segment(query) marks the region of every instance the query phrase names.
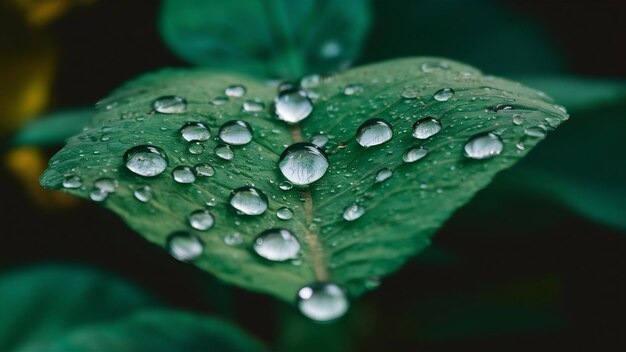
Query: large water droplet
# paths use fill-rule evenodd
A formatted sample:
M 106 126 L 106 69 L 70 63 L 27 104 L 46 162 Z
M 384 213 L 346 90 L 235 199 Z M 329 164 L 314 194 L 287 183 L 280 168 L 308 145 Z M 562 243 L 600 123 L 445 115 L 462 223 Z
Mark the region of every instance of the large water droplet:
M 138 175 L 146 177 L 152 177 L 161 174 L 168 167 L 168 160 L 164 151 L 160 148 L 148 145 L 140 145 L 127 150 L 123 158 L 125 166 L 132 172 Z
M 196 176 L 205 177 L 209 177 L 214 175 L 215 171 L 213 167 L 209 164 L 203 163 L 205 164 L 199 164 L 195 166 L 194 167 L 194 171 L 196 175 Z
M 429 138 L 433 136 L 441 131 L 442 127 L 441 123 L 436 119 L 431 117 L 428 117 L 417 120 L 413 126 L 413 131 L 412 133 L 415 138 L 423 140 Z
M 227 160 L 232 160 L 234 156 L 234 152 L 233 151 L 229 146 L 225 145 L 217 145 L 215 149 L 215 154 L 222 159 Z
M 281 207 L 276 211 L 276 215 L 279 219 L 284 220 L 288 220 L 292 219 L 293 215 L 293 214 L 292 210 L 286 207 Z
M 199 122 L 187 122 L 181 127 L 180 132 L 182 136 L 185 140 L 189 142 L 200 141 L 204 141 L 208 140 L 211 136 L 210 131 L 205 125 Z
M 348 221 L 353 221 L 359 218 L 365 213 L 365 209 L 357 204 L 353 203 L 344 209 L 343 218 Z
M 163 96 L 153 101 L 153 107 L 155 111 L 161 113 L 166 114 L 170 114 L 181 113 L 185 111 L 187 107 L 187 103 L 185 99 L 181 97 L 177 96 Z
M 415 162 L 423 158 L 428 154 L 428 150 L 426 148 L 420 147 L 411 147 L 404 152 L 403 157 L 403 161 L 407 163 L 410 163 Z
M 244 145 L 248 143 L 252 140 L 252 129 L 250 125 L 246 122 L 241 120 L 233 120 L 225 123 L 220 127 L 219 132 L 219 137 L 221 141 L 230 145 Z
M 346 313 L 349 307 L 349 302 L 345 292 L 341 287 L 336 284 L 328 282 L 316 282 L 300 289 L 298 293 L 297 304 L 298 308 L 303 315 L 313 320 L 324 322 L 338 319 Z
M 390 140 L 393 136 L 393 132 L 390 125 L 385 120 L 374 118 L 366 121 L 357 129 L 356 139 L 359 144 L 364 147 L 370 147 L 382 144 Z
M 546 137 L 547 131 L 545 127 L 541 126 L 533 126 L 535 127 L 530 127 L 526 129 L 525 130 L 525 134 L 528 136 L 538 138 L 542 138 Z
M 189 214 L 188 219 L 190 226 L 197 230 L 204 231 L 210 229 L 214 223 L 214 219 L 211 213 L 207 210 L 201 209 L 203 210 L 196 210 Z
M 503 144 L 499 136 L 493 133 L 489 132 L 475 135 L 476 136 L 471 137 L 464 147 L 464 151 L 466 156 L 473 159 L 487 159 L 498 155 L 502 152 Z
M 265 105 L 263 101 L 258 99 L 254 99 L 252 100 L 248 100 L 244 101 L 243 106 L 243 110 L 247 112 L 257 112 L 262 111 L 265 107 Z
M 243 85 L 235 84 L 236 85 L 231 85 L 226 88 L 224 92 L 226 96 L 231 97 L 241 97 L 246 94 L 246 89 Z
M 82 180 L 79 176 L 75 175 L 66 175 L 63 181 L 63 187 L 69 189 L 73 189 L 80 188 L 82 185 Z
M 133 192 L 136 199 L 142 202 L 147 202 L 152 199 L 152 195 L 153 196 L 151 187 L 147 185 L 143 185 L 138 187 Z
M 196 178 L 195 174 L 189 166 L 181 165 L 182 166 L 177 166 L 172 172 L 172 176 L 175 181 L 179 183 L 187 184 L 195 182 Z
M 254 243 L 254 250 L 259 256 L 272 261 L 283 261 L 296 258 L 300 249 L 300 244 L 294 234 L 289 231 L 284 229 L 274 228 L 265 231 L 258 235 Z
M 231 193 L 230 202 L 231 206 L 238 211 L 246 215 L 259 215 L 265 212 L 268 206 L 268 200 L 264 193 L 258 189 L 253 187 L 243 187 L 236 189 Z
M 197 258 L 202 254 L 204 246 L 203 242 L 196 236 L 190 233 L 180 231 L 182 232 L 175 232 L 168 236 L 167 245 L 168 250 L 172 256 L 178 260 L 185 262 L 193 260 Z
M 292 184 L 299 185 L 308 185 L 320 179 L 327 171 L 329 164 L 326 156 L 323 150 L 317 146 L 311 143 L 296 143 L 286 148 L 281 155 L 279 161 L 279 167 L 282 173 Z
M 440 101 L 446 101 L 453 97 L 455 93 L 453 89 L 449 88 L 443 88 L 436 92 L 433 96 L 435 100 Z
M 393 171 L 391 169 L 387 168 L 382 168 L 384 169 L 379 170 L 375 178 L 375 182 L 379 183 L 384 181 L 391 177 L 393 175 Z
M 304 91 L 296 89 L 281 91 L 278 96 L 274 101 L 276 114 L 279 119 L 293 124 L 301 121 L 309 116 L 314 108 L 312 103 Z

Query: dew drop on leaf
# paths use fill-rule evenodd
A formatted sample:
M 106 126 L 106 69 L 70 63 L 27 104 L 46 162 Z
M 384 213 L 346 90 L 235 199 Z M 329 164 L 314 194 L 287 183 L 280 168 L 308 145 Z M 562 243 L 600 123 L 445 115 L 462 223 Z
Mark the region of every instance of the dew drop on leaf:
M 89 194 L 89 198 L 93 201 L 97 202 L 101 202 L 104 201 L 108 197 L 109 193 L 99 188 L 94 188 Z
M 387 168 L 383 168 L 377 172 L 375 179 L 375 182 L 378 183 L 383 182 L 389 178 L 393 175 L 393 171 L 391 169 Z
M 453 89 L 449 88 L 444 88 L 435 92 L 433 96 L 435 100 L 443 102 L 448 100 L 453 97 L 455 93 Z
M 239 84 L 234 84 L 236 85 L 231 85 L 229 86 L 225 89 L 224 94 L 229 97 L 241 97 L 246 94 L 246 89 L 244 86 Z
M 465 155 L 469 158 L 474 159 L 487 159 L 499 155 L 503 149 L 503 144 L 499 136 L 493 133 L 490 132 L 486 133 L 481 133 L 471 137 L 465 145 L 464 148 Z
M 246 215 L 259 215 L 264 213 L 268 206 L 268 199 L 264 193 L 258 189 L 253 187 L 243 187 L 236 189 L 231 193 L 230 202 L 231 206 L 238 211 Z
M 236 146 L 248 144 L 252 139 L 252 129 L 250 125 L 246 122 L 241 120 L 233 120 L 224 123 L 220 128 L 218 135 L 221 141 L 227 144 Z
M 233 151 L 229 146 L 225 145 L 217 145 L 215 149 L 215 154 L 222 159 L 227 160 L 232 160 L 234 156 L 234 152 Z
M 547 133 L 547 132 L 546 128 L 540 125 L 541 126 L 528 127 L 530 128 L 525 129 L 525 134 L 528 136 L 538 138 L 542 138 L 546 137 Z
M 427 62 L 429 63 L 424 63 L 420 66 L 422 71 L 427 73 L 439 70 L 447 70 L 449 69 L 449 65 L 445 62 Z
M 163 96 L 154 100 L 153 104 L 153 108 L 156 112 L 164 114 L 173 114 L 185 112 L 187 107 L 187 102 L 184 98 L 177 96 L 170 95 L 172 96 Z
M 189 142 L 204 141 L 208 140 L 211 136 L 209 128 L 203 124 L 198 122 L 187 122 L 181 127 L 180 132 L 183 138 L 184 139 Z
M 321 148 L 322 148 L 328 143 L 329 139 L 330 138 L 326 135 L 322 134 L 320 134 L 313 136 L 311 139 L 311 143 L 316 145 Z
M 195 182 L 196 178 L 195 174 L 189 166 L 181 165 L 182 166 L 177 166 L 172 172 L 172 177 L 176 182 L 180 183 L 187 184 Z
M 364 208 L 355 203 L 353 203 L 344 209 L 343 216 L 343 218 L 347 221 L 352 221 L 356 220 L 362 216 L 365 212 Z
M 243 236 L 238 232 L 236 232 L 226 236 L 224 239 L 224 243 L 228 245 L 229 246 L 235 246 L 240 244 L 243 243 Z
M 204 244 L 198 237 L 191 233 L 182 231 L 176 232 L 169 235 L 167 239 L 167 247 L 170 254 L 176 259 L 184 262 L 191 261 L 199 257 L 202 253 L 204 248 Z
M 279 219 L 284 220 L 288 220 L 292 219 L 293 215 L 293 213 L 291 209 L 286 207 L 281 207 L 276 211 L 276 215 Z
M 513 124 L 517 125 L 521 125 L 524 121 L 524 119 L 523 115 L 519 114 L 515 114 L 514 116 L 513 114 L 513 118 L 512 120 Z
M 293 184 L 291 182 L 287 181 L 284 181 L 280 183 L 279 186 L 280 189 L 285 191 L 290 190 L 293 188 Z
M 197 230 L 204 231 L 209 229 L 213 226 L 214 222 L 214 218 L 211 213 L 207 210 L 201 209 L 202 210 L 197 210 L 190 213 L 188 217 L 188 220 L 191 227 Z
M 67 189 L 73 189 L 80 188 L 82 185 L 82 180 L 79 176 L 75 175 L 66 175 L 63 181 L 63 187 Z
M 135 174 L 146 177 L 153 177 L 162 173 L 168 167 L 168 160 L 164 151 L 158 147 L 147 145 L 141 145 L 133 147 L 126 151 L 123 158 L 126 168 Z
M 304 142 L 302 143 L 296 143 L 286 148 L 281 155 L 279 159 L 279 167 L 283 175 L 294 185 L 308 185 L 320 179 L 327 171 L 329 164 L 326 156 L 323 150 L 314 144 Z
M 94 182 L 94 187 L 103 191 L 103 192 L 110 193 L 114 193 L 117 189 L 119 187 L 119 183 L 116 179 L 108 178 L 100 178 Z
M 325 322 L 335 320 L 343 316 L 347 311 L 349 307 L 349 302 L 344 289 L 336 284 L 329 282 L 316 282 L 299 289 L 297 297 L 297 307 L 303 315 L 315 321 Z
M 146 185 L 141 185 L 135 189 L 133 193 L 136 199 L 142 202 L 147 202 L 151 200 L 152 198 L 152 190 L 150 186 Z
M 508 104 L 498 104 L 496 105 L 491 107 L 486 110 L 490 111 L 497 112 L 501 111 L 512 110 L 515 108 L 512 105 Z
M 262 232 L 262 233 L 257 236 L 254 242 L 253 248 L 256 254 L 270 261 L 284 261 L 296 258 L 300 249 L 300 244 L 299 242 L 293 233 L 284 229 L 274 228 Z
M 194 143 L 190 143 L 188 147 L 188 151 L 190 154 L 197 155 L 201 154 L 204 150 L 204 146 L 201 143 L 197 142 L 192 142 Z
M 209 164 L 203 163 L 204 164 L 199 164 L 195 166 L 194 167 L 194 171 L 196 175 L 196 176 L 205 177 L 209 177 L 214 175 L 215 171 L 213 167 Z
M 289 123 L 297 123 L 303 120 L 309 116 L 314 108 L 312 103 L 304 91 L 297 89 L 290 89 L 288 90 L 281 91 L 274 101 L 275 113 L 279 119 Z
M 216 106 L 218 106 L 226 104 L 229 100 L 230 99 L 226 96 L 219 96 L 214 98 L 209 102 L 212 104 Z
M 348 84 L 344 89 L 344 94 L 348 96 L 355 95 L 357 95 L 363 92 L 363 87 L 357 84 Z
M 370 147 L 382 144 L 390 140 L 393 136 L 393 132 L 390 125 L 385 120 L 374 118 L 366 121 L 357 129 L 356 139 L 359 144 L 364 147 Z
M 265 106 L 264 102 L 258 99 L 250 99 L 252 100 L 248 100 L 244 101 L 243 106 L 243 110 L 246 112 L 258 112 L 262 111 L 265 107 Z
M 420 147 L 411 147 L 404 152 L 402 157 L 404 162 L 408 163 L 412 163 L 417 161 L 423 158 L 428 154 L 428 150 L 426 148 Z
M 442 127 L 441 123 L 436 119 L 431 117 L 427 117 L 416 121 L 413 127 L 412 135 L 416 138 L 422 140 L 427 139 L 435 135 L 441 131 Z

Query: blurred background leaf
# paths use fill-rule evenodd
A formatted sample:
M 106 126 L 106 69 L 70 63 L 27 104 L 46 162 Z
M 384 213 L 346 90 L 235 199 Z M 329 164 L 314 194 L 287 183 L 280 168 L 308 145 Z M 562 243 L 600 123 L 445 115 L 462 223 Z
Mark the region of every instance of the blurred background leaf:
M 94 113 L 94 108 L 77 108 L 55 112 L 39 117 L 25 126 L 15 134 L 11 142 L 11 147 L 32 146 L 53 146 L 62 144 L 67 139 L 79 133 L 87 124 Z

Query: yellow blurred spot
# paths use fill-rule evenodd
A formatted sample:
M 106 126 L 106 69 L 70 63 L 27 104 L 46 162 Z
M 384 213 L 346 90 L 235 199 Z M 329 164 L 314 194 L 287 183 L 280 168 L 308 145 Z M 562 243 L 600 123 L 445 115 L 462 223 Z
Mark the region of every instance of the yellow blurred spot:
M 24 12 L 26 21 L 31 25 L 36 27 L 46 25 L 64 14 L 73 7 L 77 5 L 83 5 L 95 2 L 94 0 L 14 0 L 15 5 Z

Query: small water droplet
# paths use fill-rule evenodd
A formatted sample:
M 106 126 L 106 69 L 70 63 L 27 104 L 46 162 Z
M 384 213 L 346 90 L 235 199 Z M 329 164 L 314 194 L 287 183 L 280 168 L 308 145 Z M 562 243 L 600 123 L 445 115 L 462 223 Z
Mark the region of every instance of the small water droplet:
M 514 108 L 512 105 L 508 104 L 497 104 L 497 105 L 487 108 L 488 111 L 498 112 L 500 111 L 513 110 Z
M 119 187 L 119 183 L 116 179 L 108 178 L 100 178 L 94 182 L 94 187 L 103 191 L 103 192 L 110 193 L 114 193 L 117 189 Z
M 63 187 L 69 189 L 73 189 L 80 188 L 82 185 L 82 180 L 79 176 L 75 175 L 66 175 L 63 181 Z
M 242 243 L 243 243 L 243 236 L 238 232 L 236 232 L 226 236 L 224 239 L 224 243 L 228 245 L 229 246 L 236 246 Z
M 379 170 L 375 178 L 375 182 L 379 183 L 384 181 L 391 177 L 393 175 L 393 171 L 391 169 L 387 168 L 382 168 L 384 169 Z
M 352 203 L 352 204 L 345 208 L 343 214 L 343 218 L 347 221 L 353 221 L 359 218 L 365 213 L 365 209 L 357 204 L 356 203 Z
M 89 196 L 91 200 L 96 202 L 100 202 L 104 201 L 108 197 L 109 193 L 99 188 L 94 188 L 89 194 Z
M 176 182 L 181 183 L 187 184 L 195 182 L 196 178 L 195 174 L 189 166 L 181 165 L 173 169 L 172 173 L 172 177 Z
M 253 100 L 248 100 L 244 101 L 243 106 L 243 110 L 247 112 L 258 112 L 264 110 L 265 106 L 264 102 L 262 100 L 256 99 L 251 99 Z
M 415 138 L 422 140 L 427 139 L 435 135 L 441 131 L 442 127 L 441 123 L 436 119 L 431 117 L 428 117 L 417 120 L 413 126 L 413 131 L 412 133 Z
M 232 160 L 234 156 L 234 152 L 233 151 L 229 146 L 225 145 L 217 145 L 215 149 L 215 154 L 222 159 L 227 160 Z
M 421 66 L 421 70 L 424 72 L 431 72 L 439 70 L 447 70 L 449 69 L 449 65 L 445 62 L 426 62 L 428 63 L 423 63 Z
M 162 173 L 168 167 L 168 160 L 164 151 L 160 148 L 148 145 L 140 145 L 127 150 L 123 158 L 126 168 L 135 174 L 146 177 L 153 177 Z
M 299 289 L 297 297 L 297 307 L 303 315 L 315 321 L 326 322 L 335 320 L 343 316 L 347 311 L 349 307 L 349 302 L 345 292 L 339 285 L 329 282 L 316 282 Z
M 329 164 L 326 156 L 323 150 L 317 146 L 311 143 L 296 143 L 286 148 L 281 155 L 279 161 L 279 167 L 282 173 L 292 184 L 299 185 L 308 185 L 320 179 L 327 171 Z
M 210 101 L 210 103 L 216 106 L 218 106 L 226 104 L 229 100 L 230 99 L 226 96 L 217 96 Z
M 156 99 L 153 103 L 153 108 L 156 112 L 164 114 L 170 114 L 181 113 L 185 111 L 187 107 L 187 103 L 185 99 L 181 97 L 172 95 L 170 96 L 163 96 Z
M 289 123 L 297 123 L 303 120 L 309 116 L 314 108 L 312 103 L 304 91 L 297 89 L 291 89 L 289 90 L 281 91 L 278 96 L 274 101 L 275 109 L 275 113 L 279 119 Z
M 208 140 L 211 136 L 210 131 L 208 127 L 202 123 L 198 122 L 187 122 L 181 127 L 180 132 L 183 138 L 184 139 L 189 142 L 204 141 Z
M 438 90 L 433 96 L 435 100 L 443 102 L 448 100 L 453 97 L 455 93 L 453 89 L 449 88 L 445 88 Z
M 290 190 L 293 188 L 293 184 L 291 182 L 287 181 L 284 181 L 280 183 L 279 186 L 280 189 L 285 191 Z
M 195 235 L 188 232 L 179 231 L 181 232 L 175 232 L 169 235 L 167 241 L 167 248 L 171 255 L 176 259 L 184 262 L 191 261 L 198 258 L 202 254 L 204 246 L 203 242 Z
M 530 127 L 526 129 L 525 130 L 525 134 L 528 136 L 538 138 L 542 138 L 546 137 L 547 132 L 546 128 L 540 125 L 538 126 Z
M 213 167 L 209 164 L 203 163 L 204 164 L 199 164 L 195 166 L 194 167 L 194 171 L 196 175 L 196 176 L 205 177 L 209 177 L 214 175 L 215 171 Z
M 361 94 L 363 91 L 363 87 L 357 84 L 348 84 L 344 89 L 344 94 L 348 96 Z
M 153 195 L 151 187 L 147 185 L 142 185 L 138 187 L 133 192 L 136 199 L 142 202 L 147 202 L 151 200 Z
M 101 141 L 105 142 L 110 140 L 110 134 L 106 133 L 102 135 L 100 139 Z
M 246 215 L 259 215 L 264 213 L 268 206 L 268 200 L 265 194 L 257 188 L 251 187 L 243 187 L 236 189 L 231 193 L 230 202 L 231 206 L 238 211 Z
M 417 161 L 423 158 L 428 154 L 428 150 L 426 148 L 420 147 L 411 147 L 404 152 L 402 157 L 404 162 L 408 163 L 412 163 Z
M 382 144 L 390 140 L 393 136 L 393 132 L 390 125 L 386 121 L 376 118 L 365 121 L 357 130 L 356 139 L 359 144 L 364 147 L 370 147 Z
M 207 210 L 201 209 L 202 210 L 197 210 L 190 213 L 188 217 L 188 220 L 191 227 L 198 230 L 203 231 L 210 229 L 214 223 L 214 219 L 211 213 Z
M 235 84 L 236 85 L 231 85 L 226 88 L 224 92 L 226 96 L 231 97 L 241 97 L 246 94 L 246 89 L 243 85 Z
M 321 148 L 322 148 L 328 143 L 329 139 L 330 138 L 326 135 L 322 134 L 317 134 L 319 135 L 316 135 L 311 138 L 311 142 Z
M 296 258 L 300 249 L 300 244 L 294 234 L 284 229 L 275 228 L 264 231 L 256 237 L 253 248 L 256 254 L 266 259 L 273 261 L 284 261 Z
M 276 211 L 276 215 L 279 219 L 284 220 L 288 220 L 292 219 L 293 215 L 293 214 L 292 210 L 286 207 L 281 207 Z
M 190 154 L 197 155 L 201 154 L 204 150 L 204 146 L 202 144 L 198 142 L 194 142 L 194 143 L 189 144 L 188 150 Z
M 471 137 L 464 147 L 464 151 L 466 156 L 473 159 L 486 159 L 494 157 L 500 154 L 503 149 L 503 144 L 499 136 L 493 133 L 490 132 L 486 133 L 481 133 Z
M 516 115 L 513 115 L 513 119 L 512 122 L 516 125 L 520 125 L 524 122 L 524 118 L 523 115 L 518 114 L 514 114 Z
M 220 128 L 218 134 L 221 141 L 227 144 L 232 145 L 243 145 L 247 144 L 251 141 L 253 136 L 251 126 L 247 122 L 240 120 L 233 120 L 224 123 Z

